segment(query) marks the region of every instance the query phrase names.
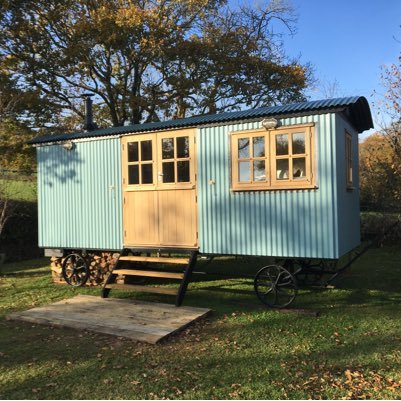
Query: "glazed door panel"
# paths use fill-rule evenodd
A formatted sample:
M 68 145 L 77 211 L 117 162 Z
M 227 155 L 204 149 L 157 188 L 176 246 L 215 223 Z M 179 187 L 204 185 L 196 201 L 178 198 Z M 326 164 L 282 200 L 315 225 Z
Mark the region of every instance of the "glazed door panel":
M 122 138 L 123 162 L 123 180 L 124 202 L 123 208 L 124 220 L 124 246 L 151 246 L 197 248 L 197 228 L 195 140 L 194 135 L 194 129 L 183 130 L 131 136 Z

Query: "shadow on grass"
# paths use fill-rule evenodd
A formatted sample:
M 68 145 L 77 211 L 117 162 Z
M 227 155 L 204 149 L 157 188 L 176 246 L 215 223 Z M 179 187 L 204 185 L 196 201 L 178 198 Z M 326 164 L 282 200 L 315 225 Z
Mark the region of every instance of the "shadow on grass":
M 8 263 L 0 265 L 0 275 L 14 275 L 17 273 L 32 271 L 31 273 L 38 272 L 38 268 L 46 268 L 46 267 L 50 269 L 50 265 L 49 258 L 43 258 L 34 259 L 25 261 Z

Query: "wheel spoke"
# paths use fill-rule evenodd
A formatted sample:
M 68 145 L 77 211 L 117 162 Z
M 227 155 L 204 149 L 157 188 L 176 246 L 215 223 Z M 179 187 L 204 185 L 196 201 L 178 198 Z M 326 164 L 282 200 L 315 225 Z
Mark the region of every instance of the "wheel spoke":
M 297 290 L 296 280 L 290 272 L 283 267 L 278 265 L 265 266 L 260 270 L 255 277 L 254 286 L 257 295 L 260 300 L 268 306 L 278 308 L 282 308 L 287 306 L 294 300 Z

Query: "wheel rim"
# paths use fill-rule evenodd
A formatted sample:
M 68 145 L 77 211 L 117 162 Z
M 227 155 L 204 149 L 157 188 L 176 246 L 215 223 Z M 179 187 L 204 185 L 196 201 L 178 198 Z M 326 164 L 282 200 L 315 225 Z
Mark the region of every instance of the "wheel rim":
M 291 304 L 295 298 L 297 293 L 297 284 L 293 275 L 287 270 L 281 266 L 278 265 L 264 266 L 257 274 L 255 277 L 254 285 L 255 291 L 258 297 L 262 302 L 270 307 L 277 308 L 283 308 Z
M 62 274 L 65 281 L 70 285 L 76 287 L 83 286 L 89 278 L 89 270 L 87 266 L 86 262 L 82 256 L 78 254 L 69 254 L 64 260 L 62 268 Z

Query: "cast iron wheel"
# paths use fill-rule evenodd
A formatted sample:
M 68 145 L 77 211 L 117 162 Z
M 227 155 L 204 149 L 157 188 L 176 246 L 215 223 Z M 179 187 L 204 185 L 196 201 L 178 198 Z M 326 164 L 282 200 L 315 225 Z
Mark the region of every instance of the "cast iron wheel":
M 90 274 L 89 269 L 85 260 L 82 256 L 76 253 L 72 253 L 74 254 L 70 254 L 64 259 L 62 267 L 62 275 L 65 281 L 70 285 L 76 287 L 83 286 L 88 279 Z
M 297 283 L 295 277 L 285 268 L 279 265 L 269 265 L 271 266 L 266 266 L 259 270 L 255 277 L 254 284 L 254 288 L 257 295 L 261 302 L 272 308 L 284 308 L 290 305 L 295 298 L 297 293 Z

